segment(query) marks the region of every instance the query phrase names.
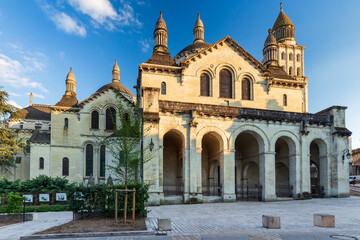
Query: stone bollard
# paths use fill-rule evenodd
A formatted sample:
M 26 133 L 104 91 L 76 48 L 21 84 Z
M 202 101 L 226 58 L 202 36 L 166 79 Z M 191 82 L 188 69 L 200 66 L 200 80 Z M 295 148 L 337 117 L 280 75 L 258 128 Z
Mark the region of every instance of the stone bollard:
M 335 226 L 335 217 L 334 215 L 322 214 L 314 214 L 314 226 L 323 227 L 334 228 Z
M 169 218 L 165 219 L 158 219 L 158 230 L 161 231 L 171 231 L 171 219 Z
M 273 216 L 269 216 L 263 215 L 262 217 L 262 221 L 263 227 L 271 229 L 280 229 L 281 227 L 280 221 L 280 217 Z

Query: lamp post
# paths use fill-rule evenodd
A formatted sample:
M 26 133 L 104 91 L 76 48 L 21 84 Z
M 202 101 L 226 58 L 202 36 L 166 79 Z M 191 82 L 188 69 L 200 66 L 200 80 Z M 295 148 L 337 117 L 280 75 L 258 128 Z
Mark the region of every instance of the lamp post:
M 350 149 L 344 149 L 342 153 L 343 153 L 342 158 L 342 162 L 344 165 L 345 156 L 347 159 L 351 159 L 351 155 L 352 156 L 349 150 Z

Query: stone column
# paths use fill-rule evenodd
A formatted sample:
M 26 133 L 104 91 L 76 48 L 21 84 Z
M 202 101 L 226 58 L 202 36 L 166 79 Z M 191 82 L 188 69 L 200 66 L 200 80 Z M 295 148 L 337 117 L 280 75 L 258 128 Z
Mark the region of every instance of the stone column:
M 310 173 L 310 142 L 306 139 L 306 135 L 301 135 L 301 159 L 302 157 L 301 166 L 301 191 L 302 193 L 307 192 L 310 194 L 311 194 L 311 190 Z
M 291 184 L 293 188 L 292 193 L 295 200 L 298 193 L 301 193 L 301 168 L 300 164 L 301 160 L 301 155 L 299 154 L 294 154 L 289 156 L 289 170 L 290 186 Z
M 190 194 L 190 153 L 191 153 L 190 149 L 190 145 L 188 136 L 186 136 L 184 154 L 184 164 L 183 175 L 184 193 L 184 203 L 188 203 L 190 199 L 189 192 Z
M 222 174 L 223 182 L 222 180 L 223 186 L 223 201 L 234 201 L 236 200 L 235 187 L 235 151 L 233 150 L 224 150 L 223 161 L 223 168 L 221 174 Z
M 275 182 L 275 156 L 276 152 L 266 152 L 259 154 L 259 171 L 260 183 L 262 186 L 262 200 L 265 201 L 270 201 L 276 199 Z

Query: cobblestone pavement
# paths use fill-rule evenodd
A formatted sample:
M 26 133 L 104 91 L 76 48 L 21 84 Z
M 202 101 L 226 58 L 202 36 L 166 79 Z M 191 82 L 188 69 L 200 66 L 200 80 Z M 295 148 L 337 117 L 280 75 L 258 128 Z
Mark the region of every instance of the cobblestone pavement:
M 169 232 L 169 236 L 183 235 L 187 234 L 194 235 L 200 235 L 206 233 L 241 233 L 248 234 L 251 240 L 254 239 L 274 240 L 283 239 L 302 239 L 300 238 L 294 238 L 295 233 L 307 235 L 324 235 L 329 239 L 360 239 L 360 197 L 345 198 L 315 199 L 299 201 L 257 202 L 212 203 L 206 204 L 180 205 L 168 205 L 153 207 L 149 207 L 150 213 L 148 214 L 150 225 L 154 228 L 157 218 L 171 218 L 173 231 Z M 335 215 L 336 228 L 321 228 L 313 226 L 313 213 L 323 213 Z M 266 229 L 262 227 L 262 215 L 273 215 L 281 217 L 281 229 L 277 230 L 273 229 Z M 330 235 L 341 235 L 350 236 L 354 238 L 337 237 L 338 238 L 329 238 Z
M 33 213 L 33 221 L 29 221 L 2 227 L 0 227 L 0 240 L 18 240 L 21 236 L 28 235 L 59 225 L 63 224 L 72 220 L 73 216 L 72 212 L 49 212 L 47 213 Z
M 150 212 L 148 216 L 147 224 L 149 228 L 155 229 L 157 224 L 157 218 L 171 218 L 173 231 L 169 232 L 167 236 L 136 236 L 96 238 L 90 238 L 94 240 L 137 239 L 151 240 L 198 240 L 202 239 L 209 240 L 217 239 L 226 240 L 234 239 L 243 240 L 331 240 L 335 239 L 350 240 L 360 240 L 360 197 L 352 197 L 348 198 L 316 199 L 300 201 L 265 202 L 245 202 L 172 205 L 149 207 Z M 17 239 L 21 236 L 30 234 L 57 225 L 70 221 L 72 217 L 72 212 L 63 212 L 61 213 L 37 213 L 33 222 L 27 222 L 0 228 L 0 239 Z M 313 226 L 313 213 L 323 213 L 335 215 L 336 228 L 321 228 Z M 280 216 L 281 220 L 281 229 L 266 229 L 262 227 L 262 214 Z M 86 238 L 77 238 L 77 240 L 83 240 Z

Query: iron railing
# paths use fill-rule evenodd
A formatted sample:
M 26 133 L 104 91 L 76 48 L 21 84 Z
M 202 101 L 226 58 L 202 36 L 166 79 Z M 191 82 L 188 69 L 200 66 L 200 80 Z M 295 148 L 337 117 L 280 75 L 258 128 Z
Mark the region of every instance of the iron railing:
M 236 195 L 238 200 L 247 201 L 261 201 L 262 199 L 262 185 L 258 184 L 255 184 L 251 185 L 244 185 L 236 187 Z
M 163 184 L 163 191 L 165 196 L 178 195 L 183 195 L 184 191 L 184 185 L 182 181 L 180 180 L 176 180 L 174 181 L 164 181 Z
M 291 185 L 276 185 L 276 196 L 279 197 L 287 197 L 292 198 L 293 196 L 293 186 Z
M 204 184 L 203 182 L 202 187 L 202 192 L 203 196 L 221 196 L 222 194 L 222 185 L 217 183 Z

